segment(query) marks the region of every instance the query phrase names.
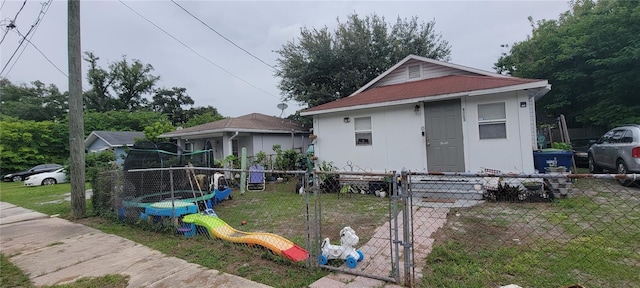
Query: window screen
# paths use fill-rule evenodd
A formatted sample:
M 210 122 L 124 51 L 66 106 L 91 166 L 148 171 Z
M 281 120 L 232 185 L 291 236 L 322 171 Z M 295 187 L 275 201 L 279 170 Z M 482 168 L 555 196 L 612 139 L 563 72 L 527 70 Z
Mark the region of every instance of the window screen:
M 372 132 L 371 117 L 360 117 L 360 118 L 354 118 L 355 141 L 356 146 L 363 146 L 372 145 Z
M 499 103 L 479 104 L 478 108 L 479 138 L 482 139 L 506 139 L 506 113 L 504 101 Z

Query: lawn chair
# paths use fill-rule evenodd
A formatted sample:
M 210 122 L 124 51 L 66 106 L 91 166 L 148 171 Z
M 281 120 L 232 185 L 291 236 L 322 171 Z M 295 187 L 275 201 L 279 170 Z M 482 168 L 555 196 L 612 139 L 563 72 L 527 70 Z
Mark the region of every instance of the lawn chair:
M 265 178 L 264 167 L 260 165 L 252 165 L 249 169 L 249 174 L 247 184 L 247 190 L 250 191 L 264 191 L 265 189 L 266 183 Z

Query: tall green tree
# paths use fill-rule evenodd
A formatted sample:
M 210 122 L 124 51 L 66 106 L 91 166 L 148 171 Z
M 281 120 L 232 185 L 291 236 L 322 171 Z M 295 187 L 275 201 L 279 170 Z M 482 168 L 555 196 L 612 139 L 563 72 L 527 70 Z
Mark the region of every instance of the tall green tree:
M 151 74 L 153 67 L 149 64 L 144 64 L 135 58 L 130 65 L 123 55 L 123 59 L 110 65 L 111 73 L 115 80 L 113 84 L 113 88 L 119 100 L 117 109 L 133 110 L 137 110 L 148 105 L 148 100 L 142 96 L 152 92 L 156 82 L 161 78 Z
M 577 127 L 595 126 L 605 128 L 627 123 L 640 123 L 640 102 L 637 95 L 640 90 L 640 14 L 640 1 L 606 0 L 595 1 L 589 0 L 580 0 L 573 3 L 571 10 L 561 14 L 558 20 L 542 20 L 535 23 L 531 17 L 532 33 L 527 39 L 512 45 L 509 52 L 504 54 L 495 65 L 496 71 L 519 77 L 548 79 L 552 87 L 551 92 L 540 100 L 537 105 L 540 119 L 553 122 L 560 114 L 564 114 L 570 126 Z
M 41 121 L 50 120 L 58 120 L 64 117 L 68 109 L 68 94 L 60 92 L 58 88 L 53 84 L 47 85 L 39 81 L 34 81 L 28 84 L 15 85 L 8 80 L 9 79 L 0 79 L 0 92 L 2 104 L 0 107 L 0 114 L 1 114 L 25 120 Z
M 417 17 L 406 19 L 397 18 L 396 23 L 392 25 L 386 22 L 384 18 L 373 14 L 360 19 L 356 13 L 348 16 L 345 23 L 339 21 L 336 30 L 331 31 L 326 27 L 320 29 L 303 27 L 299 38 L 295 41 L 289 41 L 279 50 L 278 69 L 274 75 L 281 78 L 279 86 L 286 100 L 294 100 L 312 107 L 348 96 L 352 93 L 409 54 L 413 54 L 446 61 L 450 58 L 450 45 L 435 30 L 435 21 L 419 22 Z
M 87 71 L 87 80 L 91 89 L 84 93 L 84 104 L 86 109 L 91 111 L 102 112 L 116 110 L 117 100 L 113 97 L 110 89 L 114 80 L 112 73 L 100 67 L 98 63 L 99 58 L 92 52 L 85 52 L 84 60 L 90 64 Z
M 100 112 L 119 110 L 126 110 L 133 111 L 142 109 L 148 107 L 149 101 L 145 96 L 150 96 L 154 90 L 156 84 L 160 77 L 152 74 L 154 68 L 149 64 L 144 64 L 140 60 L 134 59 L 129 62 L 124 55 L 121 60 L 109 64 L 108 70 L 101 68 L 98 64 L 99 57 L 91 52 L 85 52 L 84 60 L 90 64 L 87 73 L 87 79 L 91 89 L 85 93 L 85 106 L 88 110 Z
M 184 127 L 191 127 L 207 123 L 213 122 L 224 119 L 224 116 L 218 113 L 217 109 L 211 106 L 205 107 L 193 107 L 186 111 L 188 121 L 185 123 Z
M 180 126 L 187 122 L 188 116 L 183 106 L 195 104 L 192 98 L 186 94 L 186 88 L 173 87 L 172 89 L 157 89 L 155 92 L 150 106 L 153 111 L 159 112 L 167 116 L 171 122 L 173 126 Z

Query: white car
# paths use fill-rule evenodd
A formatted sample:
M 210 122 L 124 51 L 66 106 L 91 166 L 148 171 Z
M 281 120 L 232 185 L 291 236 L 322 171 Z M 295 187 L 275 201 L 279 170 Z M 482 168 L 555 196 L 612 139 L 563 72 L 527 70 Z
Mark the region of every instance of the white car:
M 24 181 L 24 186 L 28 186 L 53 185 L 59 183 L 64 183 L 68 182 L 68 177 L 64 168 L 60 168 L 52 172 L 41 173 L 29 176 Z

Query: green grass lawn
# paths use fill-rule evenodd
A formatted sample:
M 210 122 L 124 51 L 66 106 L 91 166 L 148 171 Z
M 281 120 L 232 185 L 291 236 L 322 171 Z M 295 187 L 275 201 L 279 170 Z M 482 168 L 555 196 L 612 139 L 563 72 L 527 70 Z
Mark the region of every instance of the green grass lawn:
M 436 231 L 434 248 L 427 258 L 422 272 L 424 276 L 417 284 L 422 287 L 495 287 L 512 283 L 525 287 L 560 287 L 580 282 L 587 287 L 640 287 L 640 240 L 640 209 L 638 205 L 638 187 L 624 195 L 615 182 L 596 179 L 579 179 L 574 184 L 577 190 L 575 197 L 557 200 L 551 203 L 487 203 L 467 208 L 456 208 L 452 210 L 444 227 Z M 126 224 L 107 217 L 91 217 L 75 220 L 95 228 L 130 239 L 171 256 L 276 287 L 305 287 L 331 272 L 292 262 L 255 247 L 234 244 L 200 235 L 186 239 L 172 231 L 154 231 L 145 226 Z M 243 231 L 265 231 L 281 235 L 301 245 L 305 244 L 306 223 L 304 217 L 307 209 L 314 210 L 313 204 L 308 208 L 304 197 L 293 192 L 295 183 L 269 184 L 265 192 L 247 192 L 241 196 L 234 190 L 234 198 L 215 207 L 216 213 L 231 226 Z M 326 224 L 323 235 L 337 235 L 340 222 L 347 218 L 361 228 L 358 232 L 362 243 L 366 242 L 375 228 L 388 220 L 388 202 L 366 195 L 354 195 L 350 198 L 338 198 L 336 194 L 322 194 L 322 222 Z M 0 200 L 48 214 L 70 215 L 69 201 L 63 201 L 70 188 L 68 184 L 40 187 L 24 187 L 16 183 L 0 183 Z M 21 286 L 25 278 L 18 269 L 3 269 L 11 264 L 3 256 L 2 277 L 15 284 L 2 287 Z M 126 282 L 126 278 L 86 279 L 91 281 Z M 97 287 L 102 285 L 68 287 Z
M 67 218 L 71 213 L 71 208 L 68 200 L 64 201 L 70 196 L 71 186 L 68 182 L 54 185 L 42 186 L 32 186 L 30 187 L 24 186 L 22 182 L 4 182 L 0 181 L 0 201 L 11 203 L 15 205 L 43 213 L 50 215 L 59 214 L 60 217 Z M 90 210 L 91 206 L 89 201 L 86 209 Z M 86 188 L 89 189 L 88 183 Z
M 551 203 L 487 203 L 469 208 L 459 208 L 452 211 L 445 227 L 438 232 L 434 249 L 428 257 L 421 286 L 426 287 L 497 287 L 511 283 L 526 287 L 565 287 L 579 283 L 587 287 L 640 287 L 640 201 L 638 188 L 624 189 L 612 180 L 592 179 L 577 179 L 574 197 L 557 200 Z

